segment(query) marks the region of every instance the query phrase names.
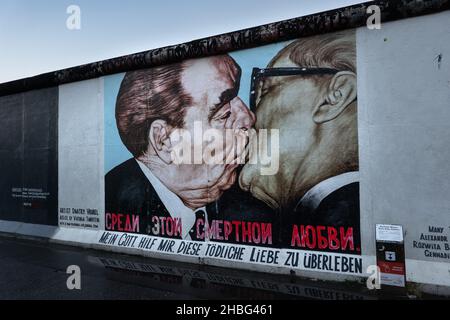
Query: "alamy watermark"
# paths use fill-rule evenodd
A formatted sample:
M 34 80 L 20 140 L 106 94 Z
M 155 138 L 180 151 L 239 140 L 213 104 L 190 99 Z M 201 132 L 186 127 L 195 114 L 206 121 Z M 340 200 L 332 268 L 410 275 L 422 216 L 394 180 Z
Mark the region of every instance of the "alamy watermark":
M 381 288 L 381 275 L 380 268 L 376 265 L 369 265 L 367 269 L 366 273 L 370 274 L 367 280 L 366 281 L 366 285 L 369 290 L 380 290 Z
M 366 13 L 370 15 L 367 20 L 366 24 L 368 29 L 371 30 L 377 30 L 381 29 L 381 10 L 379 6 L 375 5 L 372 5 L 367 8 Z
M 204 164 L 213 165 L 236 164 L 247 164 L 259 165 L 261 175 L 275 175 L 279 169 L 279 130 L 277 129 L 241 129 L 218 129 L 210 128 L 204 131 L 202 127 L 202 122 L 196 121 L 194 125 L 193 135 L 190 131 L 183 129 L 176 129 L 170 134 L 172 145 L 171 157 L 173 162 L 178 165 L 185 164 Z
M 66 285 L 69 290 L 81 290 L 81 270 L 79 266 L 75 265 L 69 265 L 65 273 L 70 274 L 66 282 Z
M 71 5 L 67 7 L 66 12 L 69 16 L 66 21 L 66 25 L 67 29 L 72 30 L 80 30 L 81 28 L 81 8 L 77 5 Z

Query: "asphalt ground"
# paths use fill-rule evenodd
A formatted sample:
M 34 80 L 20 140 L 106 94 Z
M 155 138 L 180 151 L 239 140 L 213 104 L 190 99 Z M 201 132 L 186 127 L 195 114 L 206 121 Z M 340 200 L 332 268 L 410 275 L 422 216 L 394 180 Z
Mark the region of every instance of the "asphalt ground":
M 292 276 L 286 276 L 182 263 L 80 248 L 50 243 L 44 240 L 38 241 L 2 236 L 0 238 L 0 299 L 6 300 L 17 299 L 43 299 L 47 300 L 74 299 L 93 300 L 108 299 L 181 300 L 276 300 L 280 299 L 299 300 L 365 300 L 380 299 L 380 292 L 370 291 L 361 284 L 314 281 Z M 68 273 L 69 265 L 79 269 L 79 282 L 75 281 L 72 272 Z M 80 283 L 80 289 L 68 289 L 68 284 Z M 391 296 L 381 295 L 382 300 Z M 394 298 L 407 298 L 400 295 Z

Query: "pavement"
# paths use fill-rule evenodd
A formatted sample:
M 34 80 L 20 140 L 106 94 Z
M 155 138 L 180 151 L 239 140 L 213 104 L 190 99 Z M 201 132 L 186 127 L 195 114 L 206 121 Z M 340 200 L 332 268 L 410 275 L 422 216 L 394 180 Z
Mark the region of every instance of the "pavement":
M 17 299 L 71 299 L 80 300 L 106 299 L 183 300 L 267 300 L 286 299 L 309 300 L 367 300 L 378 299 L 377 295 L 360 284 L 338 283 L 307 280 L 291 276 L 286 276 L 174 262 L 86 249 L 50 243 L 43 240 L 39 241 L 14 238 L 1 235 L 0 240 L 0 299 L 6 300 Z M 81 290 L 68 289 L 67 282 L 72 273 L 67 274 L 68 266 L 79 266 Z

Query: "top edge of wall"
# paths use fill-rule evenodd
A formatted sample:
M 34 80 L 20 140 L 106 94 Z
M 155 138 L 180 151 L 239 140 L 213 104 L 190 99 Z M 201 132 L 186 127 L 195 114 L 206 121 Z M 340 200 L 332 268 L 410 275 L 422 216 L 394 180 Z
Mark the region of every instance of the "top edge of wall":
M 113 74 L 167 64 L 189 59 L 210 56 L 269 44 L 304 37 L 364 26 L 371 13 L 366 12 L 371 5 L 378 5 L 381 11 L 381 23 L 450 10 L 450 0 L 384 0 L 382 1 L 373 1 L 291 19 L 218 35 L 200 39 L 176 45 L 169 46 L 69 68 L 0 84 L 0 96 L 13 94 L 31 90 L 57 86 L 63 84 L 91 79 Z

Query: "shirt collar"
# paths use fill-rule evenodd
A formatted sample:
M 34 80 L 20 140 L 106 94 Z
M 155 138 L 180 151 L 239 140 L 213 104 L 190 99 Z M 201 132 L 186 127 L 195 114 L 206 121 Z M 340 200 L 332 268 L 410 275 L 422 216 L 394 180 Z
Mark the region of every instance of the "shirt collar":
M 145 164 L 140 161 L 136 159 L 137 162 L 142 171 L 154 188 L 160 199 L 168 211 L 172 218 L 180 218 L 182 225 L 182 239 L 190 239 L 189 232 L 194 225 L 196 221 L 196 212 L 200 210 L 206 212 L 206 208 L 204 207 L 193 210 L 184 205 L 181 199 L 164 185 L 152 172 Z
M 301 207 L 306 208 L 311 210 L 315 210 L 325 198 L 333 192 L 339 189 L 344 186 L 355 182 L 359 182 L 359 171 L 354 171 L 341 174 L 327 179 L 323 181 L 316 185 L 312 188 L 306 193 L 304 195 L 298 203 L 297 208 Z

